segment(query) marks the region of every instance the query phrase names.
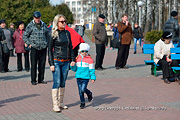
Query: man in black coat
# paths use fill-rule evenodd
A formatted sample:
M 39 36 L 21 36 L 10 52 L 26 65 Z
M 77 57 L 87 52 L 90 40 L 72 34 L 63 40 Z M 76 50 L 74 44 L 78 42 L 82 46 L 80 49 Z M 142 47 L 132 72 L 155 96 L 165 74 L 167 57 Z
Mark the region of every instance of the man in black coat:
M 179 31 L 178 16 L 178 12 L 174 11 L 172 11 L 171 14 L 171 18 L 166 21 L 163 28 L 163 32 L 167 31 L 172 33 L 173 34 L 172 38 L 173 44 L 177 44 L 177 43 L 179 40 Z

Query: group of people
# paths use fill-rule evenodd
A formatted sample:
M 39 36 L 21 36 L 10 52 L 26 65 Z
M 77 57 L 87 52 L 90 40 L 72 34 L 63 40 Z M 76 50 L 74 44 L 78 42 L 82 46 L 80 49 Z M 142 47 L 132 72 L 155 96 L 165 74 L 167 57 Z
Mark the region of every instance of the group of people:
M 98 17 L 98 21 L 94 25 L 93 31 L 93 35 L 95 39 L 96 51 L 96 59 L 95 68 L 94 65 L 93 60 L 89 53 L 90 46 L 86 43 L 84 41 L 80 35 L 74 30 L 66 25 L 67 21 L 66 17 L 61 14 L 56 15 L 52 23 L 53 24 L 48 27 L 52 30 L 48 30 L 47 26 L 41 19 L 41 13 L 37 11 L 33 13 L 33 20 L 29 23 L 25 29 L 23 20 L 18 22 L 16 31 L 15 31 L 12 36 L 10 31 L 6 29 L 5 20 L 3 19 L 0 20 L 0 57 L 2 68 L 1 72 L 10 72 L 7 66 L 9 59 L 9 52 L 5 54 L 4 46 L 5 48 L 6 44 L 9 50 L 13 50 L 13 46 L 15 46 L 15 51 L 17 54 L 17 65 L 18 71 L 22 71 L 22 53 L 24 53 L 25 61 L 25 70 L 28 72 L 30 68 L 29 63 L 29 54 L 30 52 L 31 66 L 31 85 L 43 84 L 47 84 L 44 79 L 46 56 L 48 50 L 48 59 L 52 73 L 53 77 L 52 95 L 53 105 L 53 111 L 60 112 L 60 108 L 66 109 L 69 107 L 65 105 L 64 106 L 63 101 L 65 90 L 66 81 L 68 74 L 69 69 L 76 71 L 75 78 L 77 78 L 77 83 L 79 91 L 80 100 L 81 102 L 80 107 L 82 110 L 85 106 L 84 92 L 86 93 L 88 98 L 89 103 L 93 98 L 92 92 L 86 88 L 90 79 L 94 83 L 96 79 L 95 70 L 104 70 L 106 69 L 102 66 L 106 48 L 108 41 L 108 37 L 111 41 L 111 38 L 112 33 L 108 34 L 107 33 L 111 28 L 113 31 L 114 38 L 121 38 L 121 43 L 118 48 L 118 52 L 115 67 L 117 70 L 121 68 L 128 69 L 126 65 L 129 54 L 130 44 L 134 35 L 134 39 L 135 45 L 138 39 L 141 44 L 141 39 L 143 39 L 143 35 L 141 29 L 136 23 L 133 32 L 131 25 L 128 20 L 128 15 L 123 13 L 122 20 L 116 24 L 114 28 L 112 24 L 106 30 L 104 23 L 105 17 L 102 13 Z M 157 63 L 162 66 L 164 82 L 169 83 L 169 72 L 168 65 L 170 64 L 175 66 L 179 63 L 173 62 L 170 58 L 170 48 L 174 46 L 171 41 L 171 37 L 176 36 L 171 30 L 165 31 L 165 29 L 162 38 L 155 44 L 154 51 L 155 49 L 154 59 L 155 63 Z M 173 22 L 169 20 L 164 24 L 174 24 L 178 23 L 173 19 L 176 19 L 177 12 L 172 12 Z M 176 73 L 176 80 L 177 78 L 180 76 Z M 176 25 L 169 25 L 171 26 L 176 27 Z M 136 55 L 136 47 L 134 53 Z M 38 76 L 37 73 L 37 67 L 38 69 Z M 13 44 L 11 42 L 12 40 Z

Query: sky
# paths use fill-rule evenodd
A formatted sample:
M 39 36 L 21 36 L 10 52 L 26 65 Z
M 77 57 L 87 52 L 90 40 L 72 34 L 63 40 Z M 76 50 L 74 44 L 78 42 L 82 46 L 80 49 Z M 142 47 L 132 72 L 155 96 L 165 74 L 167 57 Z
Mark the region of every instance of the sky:
M 50 2 L 53 6 L 54 5 L 60 4 L 65 1 L 63 0 L 50 0 Z

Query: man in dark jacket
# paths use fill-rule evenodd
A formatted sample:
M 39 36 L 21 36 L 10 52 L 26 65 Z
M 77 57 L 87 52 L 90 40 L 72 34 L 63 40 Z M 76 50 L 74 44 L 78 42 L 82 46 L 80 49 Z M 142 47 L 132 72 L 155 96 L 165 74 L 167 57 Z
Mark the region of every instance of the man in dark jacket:
M 104 23 L 105 17 L 103 14 L 100 14 L 98 20 L 99 21 L 94 24 L 93 33 L 93 34 L 95 38 L 96 50 L 96 60 L 95 69 L 98 70 L 102 70 L 106 69 L 102 67 L 104 57 L 105 53 L 105 44 L 107 40 L 107 34 Z
M 174 11 L 172 11 L 171 14 L 171 18 L 166 21 L 163 28 L 163 32 L 167 31 L 172 33 L 173 34 L 172 38 L 173 44 L 177 44 L 177 43 L 179 40 L 179 31 L 178 16 L 178 12 Z
M 3 54 L 2 45 L 3 41 L 6 39 L 3 31 L 1 27 L 0 29 L 0 70 L 1 74 L 3 71 L 2 67 L 3 61 L 2 56 L 3 58 Z M 1 42 L 2 42 L 2 43 L 1 44 Z
M 7 44 L 7 48 L 8 48 L 7 52 L 3 51 L 2 52 L 2 73 L 8 72 L 12 72 L 8 69 L 9 60 L 10 56 L 10 52 L 8 51 L 13 50 L 13 42 L 12 37 L 10 32 L 6 27 L 6 23 L 5 19 L 1 19 L 0 22 L 0 26 L 2 29 L 4 33 L 6 39 L 4 39 L 6 40 L 2 43 Z
M 11 32 L 11 36 L 12 38 L 15 31 L 14 28 L 14 24 L 12 23 L 10 23 L 9 31 Z M 14 52 L 14 46 L 12 50 L 10 50 L 10 57 L 15 57 Z
M 23 38 L 23 39 L 25 43 L 25 47 L 28 47 L 28 45 L 31 49 L 31 81 L 32 85 L 36 85 L 37 83 L 36 84 L 37 65 L 38 63 L 38 72 L 39 70 L 38 79 L 38 83 L 42 83 L 45 84 L 48 82 L 43 81 L 44 79 L 45 65 L 46 61 L 46 57 L 48 41 L 48 30 L 46 24 L 42 21 L 41 20 L 41 13 L 37 11 L 33 13 L 33 16 L 34 20 L 33 20 L 27 25 L 26 30 L 24 33 Z
M 118 53 L 115 66 L 117 70 L 118 69 L 123 68 L 123 69 L 127 69 L 129 68 L 124 65 L 126 65 L 129 53 L 129 52 L 131 41 L 133 37 L 133 32 L 131 26 L 131 25 L 128 21 L 128 16 L 127 14 L 123 14 L 122 18 L 122 22 L 119 22 L 118 25 L 118 30 L 120 35 L 121 33 L 121 46 L 119 46 L 118 51 Z

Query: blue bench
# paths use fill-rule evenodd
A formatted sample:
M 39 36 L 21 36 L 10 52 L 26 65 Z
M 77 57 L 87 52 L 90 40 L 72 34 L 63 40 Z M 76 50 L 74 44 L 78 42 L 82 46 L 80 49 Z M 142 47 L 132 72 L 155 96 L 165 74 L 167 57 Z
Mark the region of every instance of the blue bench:
M 180 48 L 171 48 L 170 50 L 172 54 L 171 53 L 171 58 L 172 60 L 176 60 L 180 61 Z M 180 73 L 180 67 L 172 67 L 173 71 L 176 73 Z
M 144 60 L 145 64 L 147 65 L 151 65 L 151 74 L 155 76 L 156 78 L 157 76 L 157 72 L 158 70 L 162 70 L 160 66 L 154 62 L 153 58 L 154 54 L 154 45 L 156 44 L 144 44 L 143 47 L 143 53 L 146 54 L 150 54 L 151 55 L 151 59 L 149 60 Z M 177 47 L 178 44 L 174 44 L 174 47 Z

